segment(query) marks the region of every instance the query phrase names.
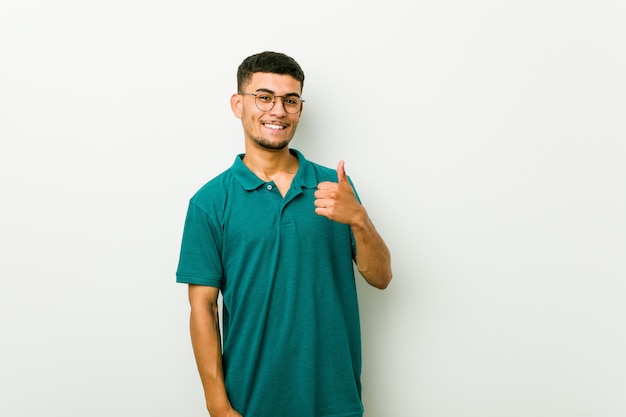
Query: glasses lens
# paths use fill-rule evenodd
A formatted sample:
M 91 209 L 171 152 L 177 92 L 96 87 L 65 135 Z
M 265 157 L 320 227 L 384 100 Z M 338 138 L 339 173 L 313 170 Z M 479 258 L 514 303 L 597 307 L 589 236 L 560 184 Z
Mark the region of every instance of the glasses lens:
M 268 111 L 272 108 L 274 104 L 275 98 L 272 94 L 268 93 L 258 93 L 255 98 L 257 107 L 261 110 L 264 111 Z
M 297 113 L 300 111 L 300 107 L 301 101 L 299 97 L 295 96 L 288 96 L 283 98 L 283 105 L 286 112 L 293 114 Z

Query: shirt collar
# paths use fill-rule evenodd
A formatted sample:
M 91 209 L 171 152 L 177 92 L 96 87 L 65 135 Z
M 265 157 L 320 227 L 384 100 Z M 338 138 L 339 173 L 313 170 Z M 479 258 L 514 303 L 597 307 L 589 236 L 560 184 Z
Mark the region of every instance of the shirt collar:
M 297 187 L 306 188 L 316 188 L 319 182 L 312 164 L 296 149 L 290 149 L 290 153 L 296 156 L 299 161 L 299 167 L 292 185 Z M 243 158 L 245 154 L 238 154 L 231 168 L 235 177 L 245 190 L 250 191 L 262 186 L 265 182 L 254 174 L 243 162 Z

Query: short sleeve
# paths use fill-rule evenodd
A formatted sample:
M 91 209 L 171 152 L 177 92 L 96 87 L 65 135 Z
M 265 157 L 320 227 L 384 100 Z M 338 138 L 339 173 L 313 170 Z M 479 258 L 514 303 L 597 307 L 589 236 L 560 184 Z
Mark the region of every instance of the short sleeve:
M 178 266 L 176 274 L 176 282 L 183 283 L 209 286 L 221 288 L 223 279 L 223 271 L 221 259 L 221 252 L 223 237 L 223 232 L 218 220 L 195 204 L 192 198 L 189 204 L 186 216 Z

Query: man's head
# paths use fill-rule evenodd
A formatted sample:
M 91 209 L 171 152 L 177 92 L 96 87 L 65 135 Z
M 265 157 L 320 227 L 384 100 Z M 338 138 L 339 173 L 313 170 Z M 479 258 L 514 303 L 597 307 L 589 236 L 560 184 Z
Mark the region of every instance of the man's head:
M 303 71 L 298 63 L 292 58 L 282 53 L 267 51 L 252 55 L 246 58 L 240 65 L 237 72 L 237 91 L 243 91 L 251 79 L 253 74 L 258 72 L 265 73 L 271 73 L 284 75 L 288 75 L 300 82 L 300 89 L 302 90 L 305 76 Z
M 285 54 L 273 52 L 263 52 L 246 58 L 240 65 L 237 73 L 238 91 L 231 96 L 231 107 L 235 116 L 241 120 L 246 140 L 246 150 L 259 149 L 278 151 L 288 149 L 289 144 L 295 133 L 302 113 L 303 101 L 301 95 L 304 78 L 304 73 L 297 62 Z

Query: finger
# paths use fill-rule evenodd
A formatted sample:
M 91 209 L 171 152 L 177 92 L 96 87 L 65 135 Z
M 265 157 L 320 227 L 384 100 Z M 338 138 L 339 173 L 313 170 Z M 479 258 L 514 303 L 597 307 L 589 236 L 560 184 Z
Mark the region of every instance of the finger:
M 315 191 L 314 194 L 315 199 L 323 199 L 328 198 L 329 194 L 326 189 L 319 189 Z
M 345 164 L 343 160 L 340 160 L 338 164 L 337 169 L 338 183 L 348 183 L 348 182 L 345 170 Z
M 319 191 L 320 190 L 331 190 L 334 188 L 336 188 L 336 184 L 338 183 L 328 182 L 330 181 L 323 181 L 325 182 L 320 182 L 317 187 Z

